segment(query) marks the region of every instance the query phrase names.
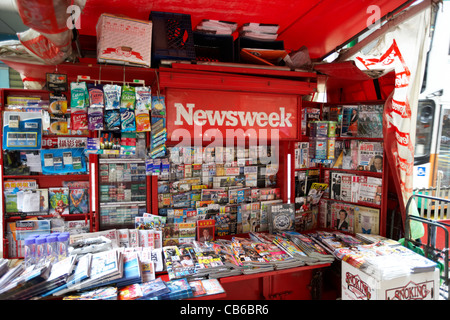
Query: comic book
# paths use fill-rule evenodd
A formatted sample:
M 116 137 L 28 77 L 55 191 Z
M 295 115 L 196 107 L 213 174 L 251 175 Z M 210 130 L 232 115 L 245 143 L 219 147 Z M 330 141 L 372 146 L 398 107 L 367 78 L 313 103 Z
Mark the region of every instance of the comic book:
M 49 215 L 64 215 L 70 213 L 69 208 L 69 188 L 65 187 L 54 187 L 48 189 L 49 199 Z
M 89 190 L 84 188 L 82 189 L 78 189 L 70 188 L 69 191 L 69 213 L 72 214 L 84 214 L 89 213 L 89 199 L 88 194 Z

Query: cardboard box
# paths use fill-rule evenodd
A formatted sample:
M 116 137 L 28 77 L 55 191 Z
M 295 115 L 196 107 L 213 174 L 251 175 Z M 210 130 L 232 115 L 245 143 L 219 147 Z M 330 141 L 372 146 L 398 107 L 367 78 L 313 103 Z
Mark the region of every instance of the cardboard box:
M 437 267 L 434 272 L 427 272 L 411 274 L 405 276 L 387 280 L 379 280 L 363 272 L 342 260 L 341 283 L 342 300 L 438 300 L 440 287 L 439 280 L 439 270 Z
M 102 63 L 106 62 L 116 64 L 137 66 L 150 67 L 151 63 L 152 21 L 137 20 L 106 14 L 102 14 L 99 19 L 96 27 L 97 33 L 97 58 L 98 62 Z

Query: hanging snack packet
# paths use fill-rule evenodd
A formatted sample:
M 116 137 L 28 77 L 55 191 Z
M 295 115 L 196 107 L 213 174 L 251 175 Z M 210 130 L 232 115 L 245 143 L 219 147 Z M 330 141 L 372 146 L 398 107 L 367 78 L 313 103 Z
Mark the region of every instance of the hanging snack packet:
M 135 110 L 136 132 L 140 132 L 151 131 L 150 122 L 149 110 L 145 109 L 137 110 L 139 109 Z
M 91 130 L 103 130 L 103 109 L 101 108 L 89 108 L 88 113 L 88 129 Z
M 71 92 L 71 107 L 72 111 L 86 111 L 88 106 L 88 94 L 87 87 L 85 82 L 72 82 L 70 86 Z
M 72 112 L 71 115 L 71 122 L 72 130 L 76 131 L 81 130 L 88 130 L 88 116 L 86 112 L 82 111 L 78 111 L 76 112 Z
M 153 96 L 152 99 L 151 111 L 151 115 L 153 116 L 157 115 L 158 116 L 164 116 L 166 115 L 165 98 L 164 96 Z
M 115 110 L 105 110 L 104 116 L 105 130 L 120 130 L 121 118 L 120 110 L 119 110 L 113 109 Z
M 122 90 L 121 86 L 117 85 L 110 84 L 109 86 L 108 84 L 103 86 L 104 99 L 105 105 L 105 109 L 120 109 L 121 91 Z
M 137 87 L 135 88 L 136 96 L 136 109 L 140 110 L 144 109 L 151 110 L 152 100 L 151 92 L 151 88 L 149 87 Z
M 103 85 L 99 84 L 95 85 L 96 84 L 89 84 L 88 86 L 88 90 L 90 106 L 92 108 L 103 108 L 104 106 L 104 102 Z
M 122 108 L 120 109 L 121 117 L 121 131 L 123 132 L 136 131 L 135 116 L 134 110 L 132 110 L 128 108 Z
M 122 93 L 121 97 L 120 106 L 121 110 L 123 108 L 133 109 L 133 111 L 135 107 L 136 97 L 135 88 L 127 85 L 124 85 L 122 89 Z

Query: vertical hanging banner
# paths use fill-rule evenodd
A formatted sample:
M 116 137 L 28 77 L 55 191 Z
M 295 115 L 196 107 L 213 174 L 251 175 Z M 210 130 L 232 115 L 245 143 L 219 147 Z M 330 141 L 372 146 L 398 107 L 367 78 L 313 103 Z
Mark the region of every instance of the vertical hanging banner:
M 391 28 L 377 40 L 377 44 L 371 49 L 372 56 L 359 54 L 352 58 L 361 70 L 382 70 L 386 72 L 395 71 L 395 85 L 394 90 L 386 101 L 383 115 L 384 137 L 384 146 L 387 158 L 392 168 L 394 178 L 398 183 L 400 206 L 403 217 L 407 214 L 417 215 L 417 208 L 413 206 L 410 212 L 406 212 L 406 205 L 413 192 L 414 151 L 418 97 L 423 76 L 425 62 L 427 42 L 429 36 L 430 22 L 430 12 L 428 8 L 419 14 Z M 424 232 L 423 225 L 418 223 L 411 223 L 412 237 L 417 238 L 422 237 Z
M 414 146 L 410 135 L 411 129 L 415 124 L 412 122 L 411 109 L 408 99 L 408 87 L 410 83 L 411 73 L 403 58 L 395 40 L 394 39 L 392 44 L 385 54 L 378 59 L 365 59 L 361 57 L 355 57 L 366 69 L 394 69 L 395 73 L 395 88 L 391 98 L 387 100 L 384 110 L 384 133 L 385 149 L 390 163 L 395 165 L 397 178 L 398 179 L 405 204 L 412 193 L 414 157 Z

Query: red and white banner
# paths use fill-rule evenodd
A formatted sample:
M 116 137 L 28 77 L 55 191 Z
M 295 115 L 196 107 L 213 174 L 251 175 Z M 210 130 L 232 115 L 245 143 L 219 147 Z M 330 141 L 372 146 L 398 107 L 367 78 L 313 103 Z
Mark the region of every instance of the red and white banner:
M 165 95 L 167 112 L 167 127 L 168 137 L 178 140 L 181 135 L 185 139 L 189 134 L 191 139 L 201 139 L 209 141 L 212 135 L 215 139 L 253 138 L 263 138 L 268 140 L 287 139 L 296 139 L 298 135 L 298 95 L 292 95 L 256 93 L 204 90 L 189 90 L 168 88 Z
M 429 27 L 429 10 L 424 10 L 423 12 L 391 29 L 377 40 L 376 44 L 366 56 L 361 53 L 353 57 L 356 64 L 361 70 L 382 70 L 386 72 L 395 71 L 395 89 L 385 104 L 383 120 L 385 149 L 388 161 L 393 169 L 394 179 L 399 182 L 401 210 L 405 210 L 405 206 L 413 191 L 414 148 L 418 98 L 424 70 L 426 46 Z M 415 238 L 421 237 L 423 233 L 423 227 L 419 227 L 416 231 Z M 412 211 L 405 214 L 417 214 Z

